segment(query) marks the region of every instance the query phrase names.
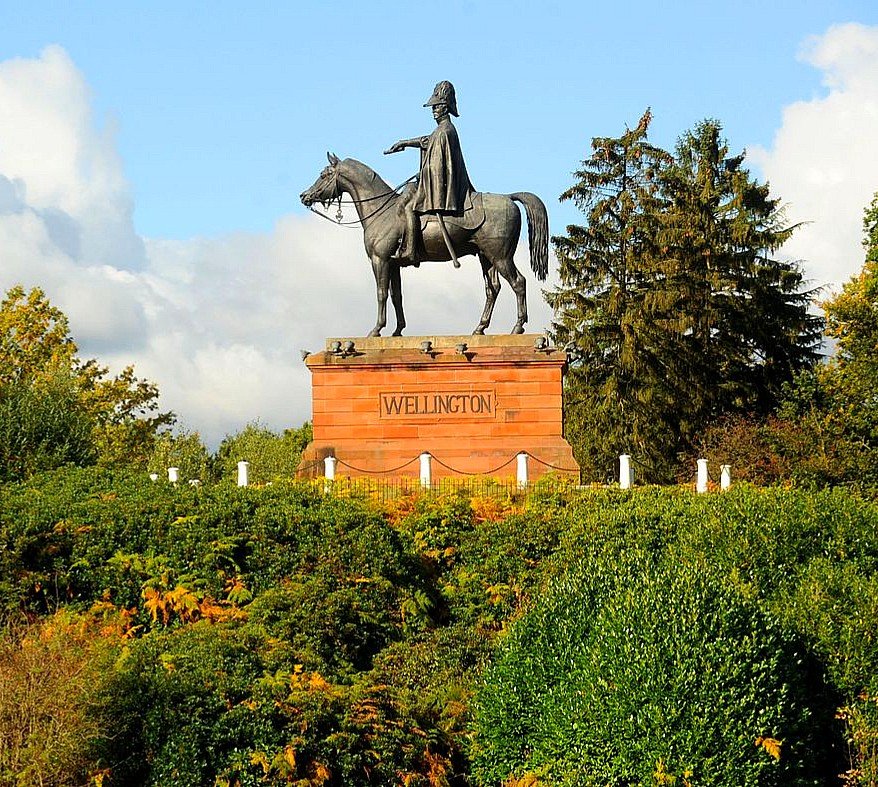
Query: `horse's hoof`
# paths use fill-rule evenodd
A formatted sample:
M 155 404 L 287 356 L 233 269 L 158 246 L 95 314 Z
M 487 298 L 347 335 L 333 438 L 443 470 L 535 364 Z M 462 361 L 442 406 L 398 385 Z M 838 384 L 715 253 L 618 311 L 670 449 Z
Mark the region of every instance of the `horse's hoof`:
M 379 337 L 380 335 L 380 331 L 381 329 L 376 328 L 369 332 L 368 337 Z
M 392 336 L 402 336 L 402 329 L 396 329 L 392 334 Z
M 474 330 L 472 335 L 484 335 L 485 330 L 485 326 L 479 326 Z
M 525 330 L 523 326 L 519 324 L 516 324 L 513 329 L 511 333 L 512 333 L 512 335 L 524 334 Z

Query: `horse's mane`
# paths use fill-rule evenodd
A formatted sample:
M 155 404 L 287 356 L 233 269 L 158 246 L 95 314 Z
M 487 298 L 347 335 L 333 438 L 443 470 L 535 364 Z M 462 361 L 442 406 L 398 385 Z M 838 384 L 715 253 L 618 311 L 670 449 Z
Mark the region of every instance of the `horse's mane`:
M 372 183 L 377 182 L 385 189 L 391 191 L 391 186 L 384 181 L 383 178 L 367 165 L 355 159 L 349 158 L 345 158 L 342 162 L 347 168 L 355 172 L 357 180 L 367 180 Z

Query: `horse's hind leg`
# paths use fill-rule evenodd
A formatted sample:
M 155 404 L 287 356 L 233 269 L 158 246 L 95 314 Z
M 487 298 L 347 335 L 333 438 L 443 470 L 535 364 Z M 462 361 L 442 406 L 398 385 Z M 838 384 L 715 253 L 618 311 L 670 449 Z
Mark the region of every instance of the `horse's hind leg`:
M 396 316 L 396 327 L 393 333 L 394 336 L 401 336 L 402 332 L 406 325 L 403 309 L 403 302 L 401 286 L 401 273 L 399 264 L 391 263 L 390 278 L 390 294 Z
M 524 325 L 528 319 L 526 299 L 526 281 L 515 265 L 513 258 L 509 256 L 497 260 L 495 264 L 500 274 L 509 282 L 515 293 L 517 301 L 518 318 L 511 332 L 513 334 L 524 334 Z
M 497 269 L 493 264 L 484 254 L 480 253 L 479 258 L 481 264 L 485 284 L 486 296 L 486 302 L 480 322 L 473 332 L 474 335 L 482 335 L 490 323 L 493 311 L 500 288 L 500 284 Z

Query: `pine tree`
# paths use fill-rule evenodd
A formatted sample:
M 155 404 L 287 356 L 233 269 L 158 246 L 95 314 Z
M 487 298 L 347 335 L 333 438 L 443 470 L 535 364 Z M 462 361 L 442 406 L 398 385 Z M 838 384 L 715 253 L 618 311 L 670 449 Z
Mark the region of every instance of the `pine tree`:
M 567 236 L 553 238 L 560 268 L 560 286 L 545 295 L 555 311 L 554 338 L 569 350 L 572 358 L 565 399 L 567 432 L 585 472 L 603 479 L 612 472 L 617 454 L 627 452 L 639 460 L 646 479 L 670 480 L 677 456 L 709 420 L 730 412 L 767 412 L 777 403 L 783 384 L 816 360 L 822 321 L 807 311 L 813 293 L 804 289 L 799 263 L 776 260 L 773 255 L 797 228 L 786 224 L 780 203 L 741 166 L 745 155 L 730 157 L 718 123 L 707 120 L 680 137 L 675 157 L 646 141 L 651 116 L 648 110 L 636 128 L 617 138 L 595 138 L 591 156 L 575 174 L 578 181 L 560 198 L 571 199 L 586 215 L 587 225 L 567 227 Z
M 687 440 L 707 419 L 731 412 L 767 413 L 777 405 L 783 386 L 799 371 L 814 365 L 821 337 L 822 321 L 807 310 L 816 292 L 806 289 L 799 263 L 775 258 L 775 253 L 798 227 L 786 223 L 780 201 L 770 196 L 768 185 L 756 182 L 742 165 L 745 155 L 731 156 L 717 121 L 705 120 L 679 138 L 674 165 L 663 173 L 663 190 L 668 202 L 660 235 L 670 290 L 677 293 L 678 324 L 683 330 L 678 355 L 691 383 L 692 394 L 681 433 Z
M 568 225 L 566 236 L 552 238 L 559 262 L 560 286 L 545 294 L 556 315 L 551 329 L 556 342 L 568 348 L 572 361 L 565 394 L 567 432 L 585 474 L 603 479 L 612 474 L 616 457 L 623 451 L 642 458 L 652 454 L 658 437 L 671 427 L 667 421 L 668 399 L 662 380 L 665 376 L 661 334 L 649 313 L 655 308 L 654 283 L 659 262 L 656 244 L 662 205 L 658 189 L 660 174 L 670 163 L 670 155 L 647 142 L 651 113 L 647 110 L 634 129 L 628 129 L 619 137 L 593 138 L 591 155 L 575 173 L 577 182 L 560 197 L 574 202 L 588 217 L 585 226 Z

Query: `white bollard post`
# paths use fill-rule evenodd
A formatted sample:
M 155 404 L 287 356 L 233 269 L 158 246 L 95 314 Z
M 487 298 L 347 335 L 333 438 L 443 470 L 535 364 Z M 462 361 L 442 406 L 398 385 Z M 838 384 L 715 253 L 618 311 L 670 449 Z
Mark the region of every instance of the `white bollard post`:
M 619 456 L 619 483 L 621 489 L 630 489 L 633 485 L 633 469 L 631 465 L 631 455 L 623 454 Z
M 337 461 L 336 457 L 332 456 L 324 457 L 324 493 L 330 493 L 336 474 Z
M 249 462 L 241 460 L 237 464 L 237 487 L 247 487 L 249 483 Z
M 421 486 L 429 488 L 432 484 L 431 461 L 431 454 L 427 452 L 420 453 L 420 480 Z
M 708 492 L 708 461 L 705 459 L 697 459 L 697 467 L 696 490 L 699 494 Z
M 528 485 L 528 454 L 525 452 L 521 452 L 517 454 L 517 484 L 519 488 L 526 488 Z
M 178 477 L 179 469 L 176 467 L 169 467 L 167 470 L 169 482 L 176 484 L 178 481 Z
M 731 484 L 731 465 L 727 464 L 723 464 L 721 467 L 721 479 L 720 484 L 721 490 L 725 491 L 730 488 Z

